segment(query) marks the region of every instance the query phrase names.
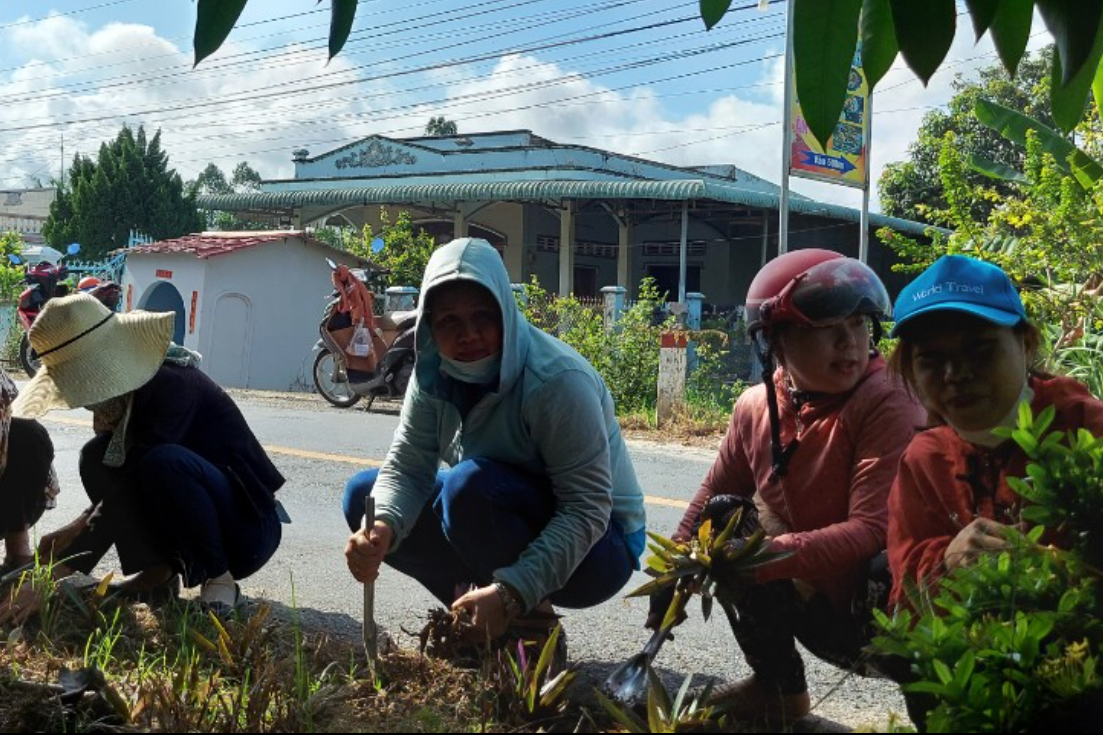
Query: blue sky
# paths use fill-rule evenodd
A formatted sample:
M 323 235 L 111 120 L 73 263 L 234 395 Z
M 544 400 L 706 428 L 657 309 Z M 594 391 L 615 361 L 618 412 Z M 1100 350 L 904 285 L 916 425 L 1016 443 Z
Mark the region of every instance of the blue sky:
M 420 134 L 429 117 L 442 114 L 457 123 L 461 132 L 525 128 L 558 142 L 582 144 L 681 165 L 731 163 L 776 182 L 780 176 L 781 64 L 785 3 L 773 0 L 761 11 L 756 0 L 734 0 L 732 12 L 710 33 L 697 18 L 697 0 L 361 0 L 351 37 L 343 53 L 326 66 L 329 0 L 251 0 L 227 44 L 193 70 L 191 44 L 196 9 L 192 0 L 5 0 L 0 6 L 0 138 L 0 188 L 14 188 L 59 175 L 63 142 L 67 166 L 74 152 L 91 154 L 123 124 L 160 130 L 171 164 L 190 179 L 212 160 L 227 172 L 245 159 L 267 179 L 291 175 L 291 150 L 306 147 L 313 155 L 374 133 L 400 137 Z M 996 59 L 987 38 L 975 45 L 965 16 L 947 63 L 926 89 L 899 63 L 882 82 L 875 99 L 873 165 L 876 176 L 887 161 L 902 159 L 924 112 L 947 101 L 954 73 L 968 74 Z M 797 181 L 795 190 L 855 207 L 861 202 L 856 191 Z

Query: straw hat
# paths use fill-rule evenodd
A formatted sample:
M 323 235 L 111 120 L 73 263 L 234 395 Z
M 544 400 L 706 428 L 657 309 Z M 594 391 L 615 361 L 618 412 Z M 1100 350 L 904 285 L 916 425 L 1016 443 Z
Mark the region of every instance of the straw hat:
M 50 300 L 37 317 L 29 333 L 30 341 L 42 362 L 42 368 L 20 393 L 13 406 L 13 415 L 24 418 L 35 418 L 57 408 L 72 408 L 92 405 L 129 393 L 147 383 L 161 366 L 171 340 L 175 315 L 171 313 L 134 312 L 116 315 L 91 295 L 78 294 Z

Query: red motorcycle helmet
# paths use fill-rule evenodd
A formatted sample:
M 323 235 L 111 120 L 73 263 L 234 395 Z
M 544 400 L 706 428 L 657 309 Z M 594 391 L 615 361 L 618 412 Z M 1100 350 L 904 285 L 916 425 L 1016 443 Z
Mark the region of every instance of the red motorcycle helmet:
M 836 252 L 822 249 L 804 249 L 783 254 L 766 264 L 757 274 L 749 287 L 746 302 L 746 316 L 748 329 L 752 334 L 780 323 L 811 325 L 829 323 L 857 314 L 867 314 L 881 318 L 891 316 L 891 301 L 879 277 L 865 264 Z
M 92 290 L 101 285 L 101 280 L 93 276 L 86 276 L 81 278 L 77 285 L 78 291 L 84 293 Z

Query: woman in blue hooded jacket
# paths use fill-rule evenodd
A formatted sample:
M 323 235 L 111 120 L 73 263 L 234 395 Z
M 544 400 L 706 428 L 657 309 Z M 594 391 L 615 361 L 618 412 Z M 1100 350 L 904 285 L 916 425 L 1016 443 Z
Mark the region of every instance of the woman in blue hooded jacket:
M 506 632 L 512 620 L 550 604 L 583 609 L 615 596 L 628 580 L 645 545 L 643 497 L 616 420 L 613 399 L 599 374 L 574 349 L 527 323 L 516 304 L 500 254 L 484 240 L 463 237 L 440 248 L 432 255 L 423 279 L 417 331 L 417 362 L 391 448 L 380 470 L 366 470 L 351 478 L 344 495 L 344 512 L 352 533 L 345 550 L 350 573 L 360 582 L 374 581 L 382 561 L 417 580 L 445 604 L 468 610 L 476 627 L 494 639 Z M 375 500 L 376 520 L 371 529 L 360 529 L 365 497 L 370 493 Z

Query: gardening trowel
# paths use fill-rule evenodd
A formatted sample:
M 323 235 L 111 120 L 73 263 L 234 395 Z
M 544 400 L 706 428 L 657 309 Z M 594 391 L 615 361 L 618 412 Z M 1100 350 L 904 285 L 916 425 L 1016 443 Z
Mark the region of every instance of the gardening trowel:
M 374 581 L 364 583 L 363 598 L 363 645 L 373 680 L 375 676 L 375 667 L 378 655 L 378 640 L 377 629 L 374 617 Z M 369 494 L 365 500 L 364 527 L 369 537 L 374 524 L 375 516 L 374 499 Z
M 633 707 L 642 702 L 647 695 L 648 685 L 648 667 L 669 635 L 671 629 L 660 627 L 652 635 L 641 651 L 613 671 L 602 686 L 603 693 L 615 702 Z

